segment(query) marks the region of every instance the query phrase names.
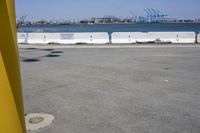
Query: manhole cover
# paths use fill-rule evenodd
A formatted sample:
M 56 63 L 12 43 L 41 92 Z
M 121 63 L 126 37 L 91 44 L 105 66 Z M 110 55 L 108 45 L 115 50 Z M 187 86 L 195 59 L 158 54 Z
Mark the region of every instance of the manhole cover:
M 36 113 L 32 114 L 28 114 L 27 116 L 25 116 L 26 123 L 26 127 L 28 131 L 32 131 L 47 127 L 53 122 L 54 118 L 54 116 L 50 114 L 44 113 Z
M 42 122 L 44 119 L 43 117 L 33 117 L 35 118 L 30 118 L 29 121 L 29 123 L 33 124 L 37 124 Z

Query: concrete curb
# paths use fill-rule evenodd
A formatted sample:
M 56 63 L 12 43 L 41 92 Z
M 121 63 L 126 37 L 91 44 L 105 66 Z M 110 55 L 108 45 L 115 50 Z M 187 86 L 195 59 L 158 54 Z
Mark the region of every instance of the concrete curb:
M 18 44 L 19 48 L 38 48 L 42 49 L 51 48 L 95 48 L 93 49 L 100 48 L 194 48 L 192 47 L 200 48 L 200 45 L 196 44 L 190 45 L 184 45 L 178 44 L 180 45 L 26 45 Z

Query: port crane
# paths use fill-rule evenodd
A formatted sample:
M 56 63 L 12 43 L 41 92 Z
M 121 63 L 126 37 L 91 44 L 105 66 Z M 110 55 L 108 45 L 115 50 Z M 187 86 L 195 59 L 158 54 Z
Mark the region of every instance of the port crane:
M 157 18 L 158 17 L 157 21 L 163 21 L 167 18 L 165 17 L 168 17 L 168 15 L 161 14 L 160 12 L 155 10 L 156 9 L 151 8 L 152 11 L 156 14 L 157 14 Z
M 156 10 L 152 8 L 149 9 L 148 7 L 148 9 L 144 9 L 144 11 L 145 11 L 147 15 L 146 20 L 149 22 L 158 22 L 166 20 L 166 19 L 168 15 L 161 14 L 160 11 Z
M 151 20 L 152 16 L 150 12 L 145 9 L 144 9 L 147 14 L 147 19 L 150 24 Z
M 156 21 L 157 15 L 149 9 L 147 9 L 151 15 L 151 21 Z
M 154 8 L 146 8 L 148 9 L 144 9 L 145 13 L 146 13 L 146 17 L 139 16 L 135 15 L 132 11 L 130 11 L 131 15 L 132 15 L 135 22 L 150 22 L 148 23 L 155 22 L 163 22 L 169 19 L 167 18 L 170 16 L 161 13 L 159 10 L 155 10 Z
M 137 22 L 138 20 L 138 16 L 135 14 L 130 10 L 130 13 L 133 17 L 134 22 Z

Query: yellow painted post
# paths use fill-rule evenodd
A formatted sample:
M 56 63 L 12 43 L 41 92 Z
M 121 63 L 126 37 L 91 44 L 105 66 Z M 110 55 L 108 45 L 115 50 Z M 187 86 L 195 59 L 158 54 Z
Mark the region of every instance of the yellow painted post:
M 14 98 L 12 92 L 11 88 L 7 75 L 6 70 L 4 65 L 3 60 L 1 53 L 0 54 L 0 73 L 1 71 L 0 80 L 0 118 L 1 116 L 0 123 L 0 133 L 23 133 L 23 129 L 20 120 L 17 110 Z
M 18 56 L 17 46 L 16 31 L 15 10 L 14 5 L 14 1 L 12 0 L 0 0 L 0 133 L 24 133 L 25 131 L 24 113 L 23 106 L 22 91 L 19 67 Z

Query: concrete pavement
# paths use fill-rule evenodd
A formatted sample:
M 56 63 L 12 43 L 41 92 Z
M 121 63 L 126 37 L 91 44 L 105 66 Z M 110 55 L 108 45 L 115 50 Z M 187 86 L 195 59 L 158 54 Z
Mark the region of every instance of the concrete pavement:
M 56 118 L 50 127 L 35 132 L 44 133 L 200 133 L 200 48 L 196 47 L 149 47 L 148 49 L 140 47 L 128 48 L 100 48 L 77 48 L 72 48 L 68 49 L 64 48 L 48 47 L 24 47 L 19 50 L 20 54 L 21 69 L 24 93 L 25 109 L 25 113 L 36 113 L 45 112 L 53 114 Z

